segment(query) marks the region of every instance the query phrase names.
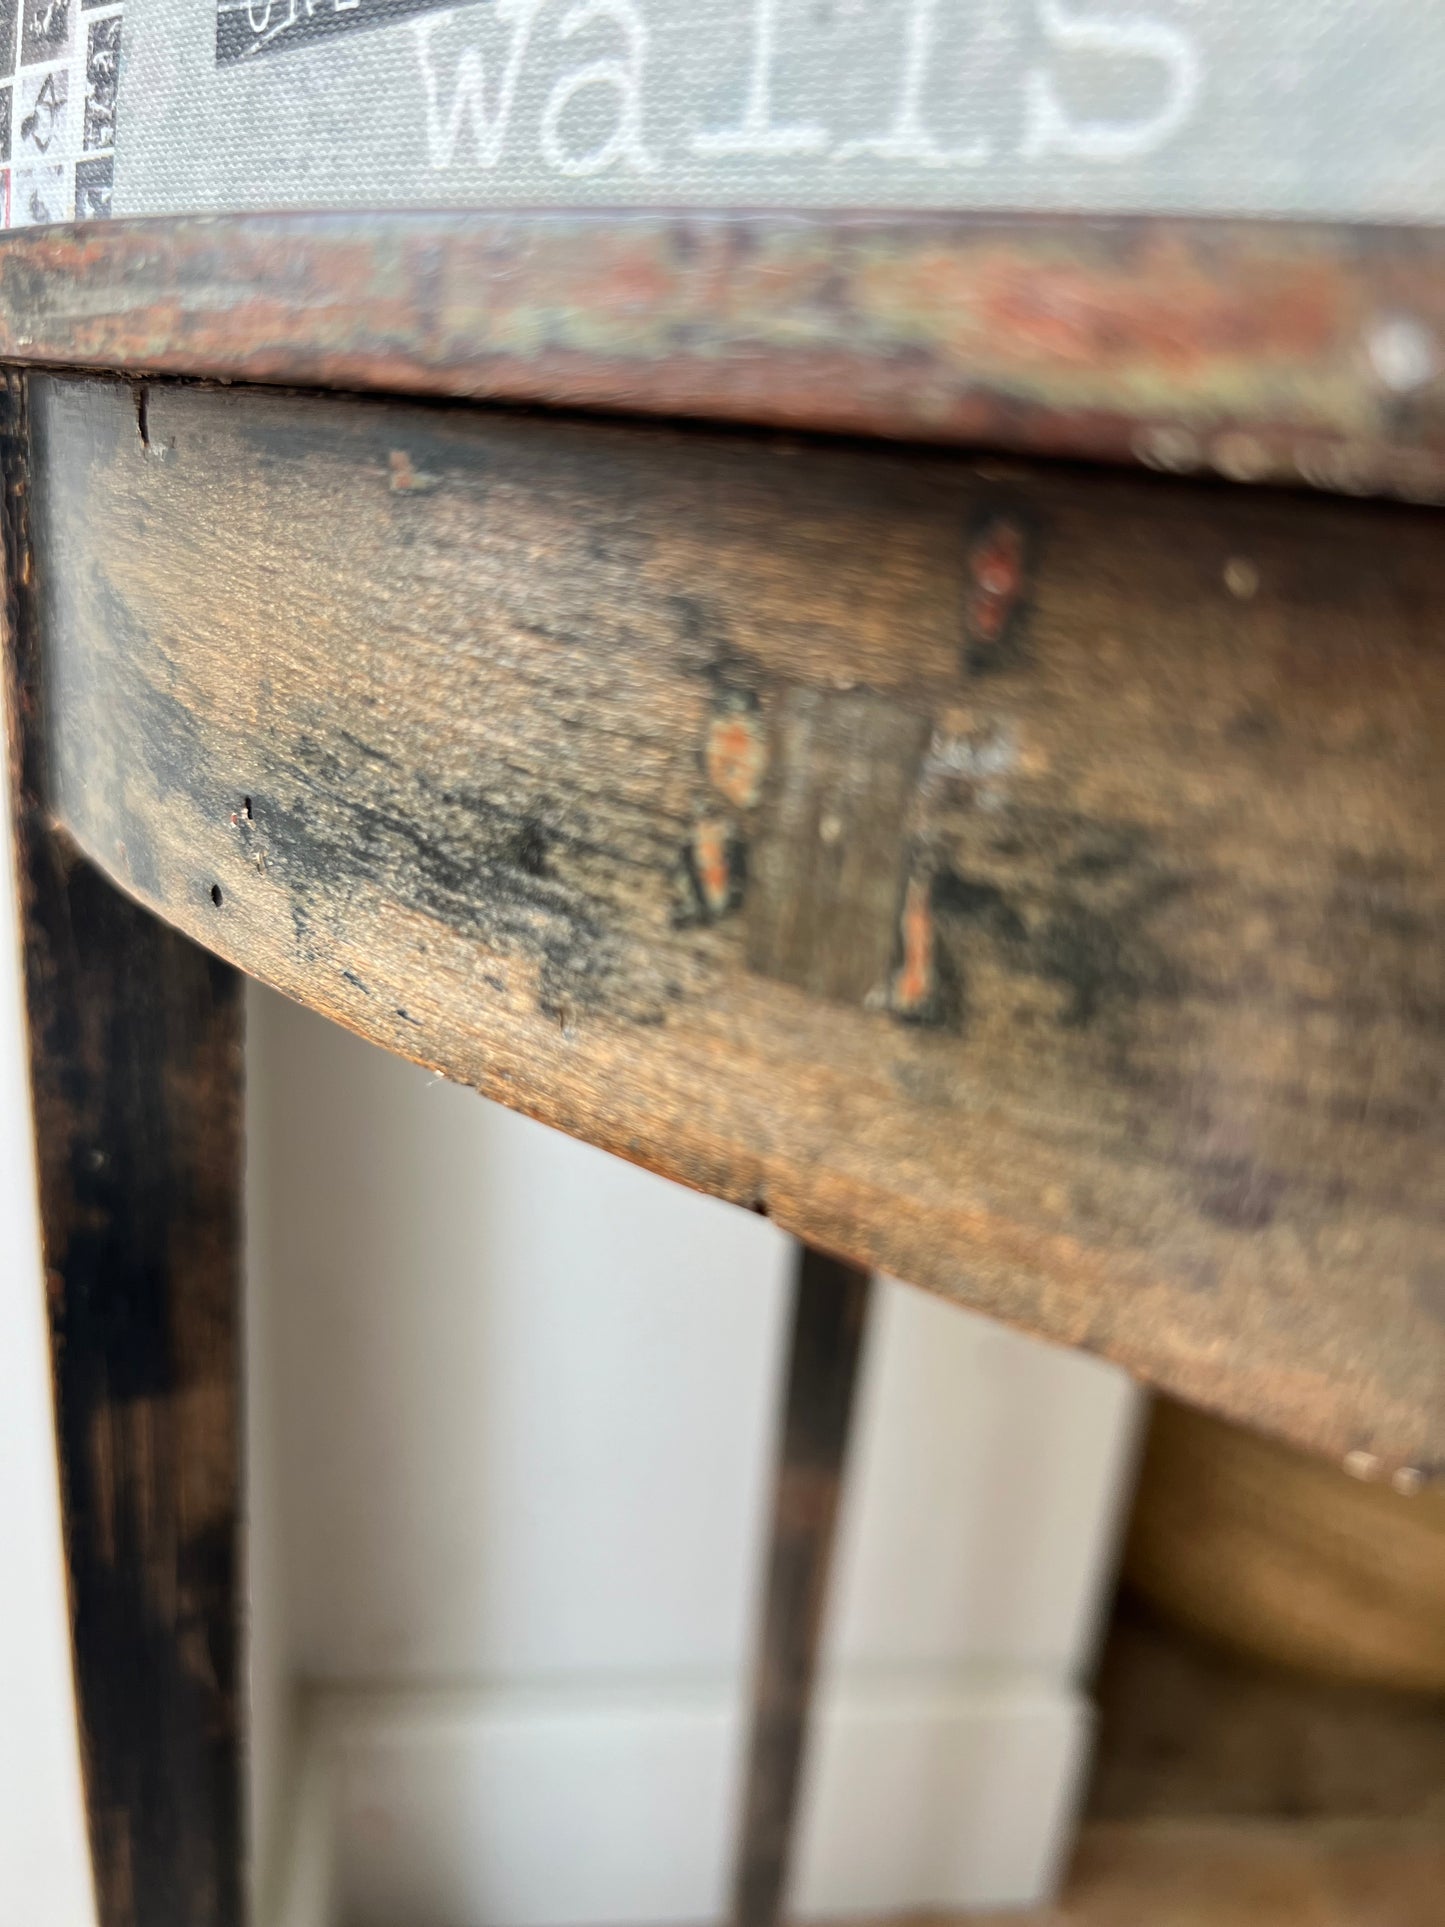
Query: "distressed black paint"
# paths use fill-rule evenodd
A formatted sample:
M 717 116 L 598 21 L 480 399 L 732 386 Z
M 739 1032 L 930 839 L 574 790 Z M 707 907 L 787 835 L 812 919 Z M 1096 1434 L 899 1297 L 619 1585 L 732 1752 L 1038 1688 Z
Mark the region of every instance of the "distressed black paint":
M 1364 1449 L 1393 1467 L 1435 1460 L 1444 1333 L 1410 1280 L 1439 1254 L 1442 766 L 1441 549 L 1435 519 L 1396 511 L 1040 472 L 988 477 L 949 459 L 287 395 L 151 386 L 144 449 L 127 386 L 35 377 L 37 505 L 57 813 L 91 858 L 196 939 L 389 1047 L 691 1184 L 767 1207 L 784 1227 L 1157 1376 L 1174 1390 L 1339 1454 Z M 968 533 L 1003 516 L 1037 530 L 1020 655 L 994 675 L 961 663 Z M 1242 556 L 1261 586 L 1246 604 L 1229 584 Z M 1270 738 L 1239 733 L 1243 713 L 1277 718 Z M 397 488 L 398 450 L 427 489 Z M 1012 578 L 979 561 L 1000 605 Z
M 40 1198 L 51 1327 L 76 1680 L 95 1882 L 102 1927 L 237 1927 L 241 1911 L 238 1752 L 236 1330 L 240 1240 L 240 1001 L 237 975 L 128 901 L 46 827 L 34 567 L 28 539 L 28 449 L 23 382 L 9 382 L 3 442 L 9 691 L 15 723 L 12 752 Z

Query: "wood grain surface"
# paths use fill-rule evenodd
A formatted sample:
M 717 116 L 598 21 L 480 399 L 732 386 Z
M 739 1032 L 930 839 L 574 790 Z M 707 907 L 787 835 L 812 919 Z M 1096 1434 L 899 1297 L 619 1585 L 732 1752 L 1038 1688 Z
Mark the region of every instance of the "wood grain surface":
M 52 1349 L 76 1690 L 96 1898 L 102 1927 L 240 1927 L 241 1899 L 238 1709 L 238 1321 L 241 1237 L 241 1009 L 237 974 L 127 899 L 50 828 L 46 813 L 29 528 L 30 477 L 22 382 L 9 379 L 0 449 L 5 485 L 7 678 L 36 1151 Z
M 54 810 L 91 856 L 141 900 L 212 949 L 361 1033 L 620 1154 L 770 1215 L 809 1242 L 1118 1361 L 1181 1395 L 1388 1477 L 1445 1469 L 1445 646 L 1445 545 L 1434 513 L 894 454 L 337 400 L 34 376 L 35 520 Z
M 1140 463 L 1152 468 L 1441 502 L 1445 492 L 1445 237 L 1438 229 L 1277 221 L 905 213 L 510 212 L 431 214 L 391 213 L 216 215 L 18 229 L 0 237 L 0 358 L 10 362 L 641 411 Z

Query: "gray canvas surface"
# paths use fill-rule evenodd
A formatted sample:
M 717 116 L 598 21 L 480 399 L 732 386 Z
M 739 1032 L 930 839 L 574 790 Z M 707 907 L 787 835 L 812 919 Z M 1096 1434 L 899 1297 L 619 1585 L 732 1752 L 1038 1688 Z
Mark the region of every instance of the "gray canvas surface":
M 1153 210 L 1432 220 L 1445 216 L 1445 0 L 483 0 L 449 9 L 420 0 L 219 0 L 127 0 L 115 154 L 114 212 L 128 214 L 285 207 L 595 205 Z

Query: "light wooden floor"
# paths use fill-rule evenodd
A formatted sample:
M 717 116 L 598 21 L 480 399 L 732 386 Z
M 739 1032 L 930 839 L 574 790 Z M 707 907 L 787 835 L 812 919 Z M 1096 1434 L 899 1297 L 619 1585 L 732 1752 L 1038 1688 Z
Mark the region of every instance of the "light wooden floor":
M 1101 1729 L 1088 1810 L 1061 1904 L 1052 1909 L 974 1916 L 969 1927 L 1445 1927 L 1445 1702 L 1321 1682 L 1237 1657 L 1165 1625 L 1125 1598 L 1117 1611 L 1097 1685 Z
M 1445 1841 L 1436 1827 L 1376 1822 L 1157 1821 L 1091 1822 L 1082 1835 L 1063 1901 L 1051 1909 L 969 1916 L 969 1927 L 1445 1927 Z
M 1118 1604 L 1095 1691 L 1101 1724 L 1087 1811 L 1059 1904 L 1046 1909 L 908 1916 L 885 1927 L 1445 1927 L 1445 1701 L 1317 1680 L 1237 1656 L 1168 1625 L 1125 1596 Z

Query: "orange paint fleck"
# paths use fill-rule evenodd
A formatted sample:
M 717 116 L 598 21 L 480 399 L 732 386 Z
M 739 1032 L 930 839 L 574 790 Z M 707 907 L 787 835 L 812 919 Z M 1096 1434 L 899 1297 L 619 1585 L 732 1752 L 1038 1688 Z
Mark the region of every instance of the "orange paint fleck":
M 756 715 L 745 711 L 734 711 L 714 718 L 709 727 L 705 753 L 706 770 L 713 787 L 737 809 L 751 809 L 759 799 L 768 753 Z
M 394 448 L 388 455 L 389 487 L 395 493 L 429 493 L 438 486 L 440 478 L 415 467 L 406 451 Z
M 988 522 L 973 544 L 968 557 L 969 597 L 965 613 L 965 628 L 969 642 L 989 646 L 1000 641 L 1019 602 L 1024 586 L 1025 541 L 1022 527 L 1008 518 L 996 517 Z
M 729 825 L 720 819 L 701 819 L 695 826 L 693 841 L 693 864 L 699 890 L 706 908 L 716 916 L 729 908 L 732 892 L 732 880 L 729 856 Z
M 928 882 L 914 877 L 908 884 L 901 919 L 903 961 L 894 979 L 893 998 L 895 1008 L 906 1014 L 915 1013 L 922 1008 L 932 994 L 934 977 L 933 958 L 934 933 Z

